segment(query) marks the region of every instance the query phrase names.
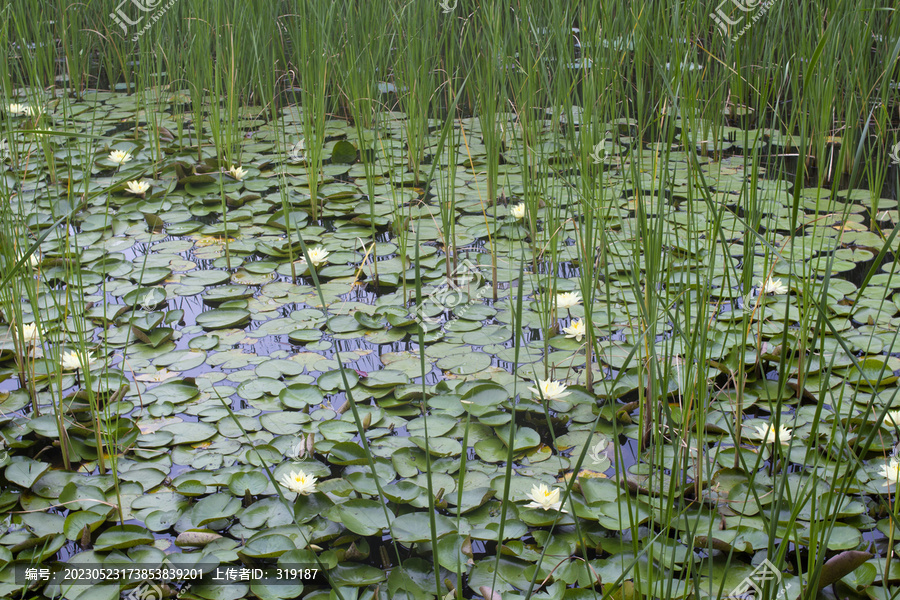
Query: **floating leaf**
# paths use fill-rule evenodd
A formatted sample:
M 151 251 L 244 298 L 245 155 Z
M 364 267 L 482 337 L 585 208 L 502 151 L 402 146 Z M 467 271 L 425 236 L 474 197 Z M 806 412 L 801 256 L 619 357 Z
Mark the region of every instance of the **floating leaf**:
M 7 480 L 29 490 L 35 482 L 39 478 L 50 469 L 51 465 L 25 457 L 12 457 L 12 461 L 7 467 L 5 471 L 5 476 Z
M 333 521 L 341 523 L 351 531 L 360 535 L 369 536 L 380 534 L 383 529 L 387 529 L 394 518 L 393 512 L 386 508 L 382 503 L 371 500 L 361 499 L 352 499 L 344 503 L 334 505 L 326 511 L 326 516 Z
M 207 330 L 215 330 L 236 327 L 248 321 L 250 317 L 250 312 L 245 309 L 225 308 L 219 308 L 200 313 L 196 318 L 197 324 Z
M 428 513 L 415 512 L 399 516 L 392 523 L 392 531 L 396 540 L 402 543 L 416 543 L 427 542 L 431 540 L 431 526 Z M 436 529 L 436 535 L 438 539 L 456 530 L 455 521 L 443 515 L 437 514 L 434 517 Z
M 140 545 L 152 543 L 155 539 L 150 531 L 142 527 L 135 525 L 122 525 L 111 527 L 99 535 L 94 545 L 95 550 L 100 551 L 129 548 Z
M 206 530 L 188 530 L 178 535 L 174 543 L 180 547 L 202 547 L 215 541 L 223 537 L 219 534 Z

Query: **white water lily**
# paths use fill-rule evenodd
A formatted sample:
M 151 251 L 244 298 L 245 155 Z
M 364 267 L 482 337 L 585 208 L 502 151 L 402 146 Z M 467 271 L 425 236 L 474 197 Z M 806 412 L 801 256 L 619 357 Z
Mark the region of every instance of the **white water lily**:
M 880 475 L 888 480 L 888 485 L 894 485 L 900 482 L 900 460 L 898 457 L 892 456 L 888 463 L 880 467 L 879 474 Z
M 37 253 L 33 253 L 29 256 L 28 260 L 28 264 L 33 267 L 35 267 L 39 265 L 41 261 L 41 257 Z
M 788 293 L 789 289 L 788 286 L 784 285 L 780 279 L 768 279 L 757 284 L 760 289 L 760 295 L 766 295 L 771 294 L 780 295 Z
M 320 247 L 315 248 L 311 248 L 308 253 L 311 261 L 315 266 L 319 266 L 325 263 L 330 253 L 324 248 Z
M 35 343 L 38 339 L 38 333 L 36 324 L 32 323 L 23 325 L 23 336 L 22 341 L 27 344 L 31 344 Z
M 62 354 L 60 362 L 64 370 L 75 370 L 84 368 L 82 362 L 82 358 L 75 350 Z M 97 361 L 91 354 L 87 354 L 87 366 L 89 366 Z
M 886 412 L 884 419 L 884 424 L 896 427 L 900 427 L 900 410 L 894 410 Z
M 569 326 L 564 328 L 563 330 L 566 334 L 565 338 L 574 338 L 577 342 L 581 342 L 582 338 L 586 335 L 586 329 L 584 321 L 580 319 L 576 319 Z
M 296 472 L 292 472 L 283 476 L 281 484 L 290 490 L 300 494 L 305 495 L 315 492 L 316 488 L 316 478 L 309 475 L 302 471 Z
M 600 463 L 605 456 L 602 452 L 603 452 L 608 444 L 608 440 L 602 439 L 592 446 L 588 453 L 588 457 L 595 463 Z
M 547 485 L 542 483 L 540 486 L 534 485 L 531 491 L 531 496 L 532 502 L 525 506 L 529 508 L 539 508 L 545 510 L 553 509 L 562 512 L 569 512 L 561 508 L 560 491 L 558 488 L 549 489 Z
M 159 383 L 178 376 L 178 373 L 170 372 L 166 368 L 162 368 L 153 373 L 143 374 L 135 376 L 135 380 L 140 381 L 154 383 Z
M 317 267 L 318 267 L 327 262 L 327 259 L 330 253 L 324 247 L 317 247 L 313 248 L 309 248 L 308 252 L 311 263 Z M 304 256 L 298 261 L 304 264 L 307 262 Z
M 556 299 L 558 308 L 563 309 L 567 309 L 571 307 L 579 305 L 581 302 L 580 294 L 577 292 L 566 292 L 557 294 Z
M 512 207 L 511 212 L 512 216 L 517 220 L 523 219 L 526 213 L 526 208 L 524 203 L 519 203 Z
M 783 445 L 789 444 L 792 436 L 790 430 L 782 425 L 778 427 L 777 431 L 771 425 L 767 426 L 755 426 L 754 428 L 757 434 L 765 444 L 771 444 L 779 442 Z
M 567 387 L 565 384 L 548 379 L 549 380 L 538 380 L 538 388 L 532 387 L 527 388 L 534 393 L 538 397 L 549 400 L 559 399 L 569 395 L 569 392 L 565 391 Z
M 7 112 L 12 115 L 17 116 L 33 116 L 38 112 L 30 106 L 26 104 L 13 103 L 8 105 L 7 106 Z
M 128 152 L 120 150 L 114 150 L 109 153 L 108 160 L 111 162 L 116 164 L 121 165 L 132 160 L 132 155 Z
M 144 195 L 150 187 L 150 184 L 145 181 L 141 180 L 128 181 L 126 185 L 127 191 L 133 194 L 138 195 Z
M 239 166 L 232 165 L 228 172 L 234 179 L 240 181 L 247 175 L 248 171 Z

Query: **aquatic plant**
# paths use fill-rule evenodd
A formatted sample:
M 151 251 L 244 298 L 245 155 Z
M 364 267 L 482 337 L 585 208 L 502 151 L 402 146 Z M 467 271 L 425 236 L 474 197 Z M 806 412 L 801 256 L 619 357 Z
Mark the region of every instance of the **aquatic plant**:
M 891 9 L 874 2 L 771 3 L 758 6 L 632 3 L 626 11 L 602 2 L 349 2 L 254 3 L 189 1 L 109 7 L 22 0 L 0 10 L 0 410 L 0 505 L 9 516 L 0 545 L 2 595 L 84 598 L 149 597 L 149 582 L 12 583 L 14 566 L 221 563 L 318 571 L 315 580 L 166 583 L 183 597 L 549 597 L 713 598 L 734 595 L 762 565 L 761 596 L 811 597 L 830 585 L 841 598 L 895 595 L 891 549 L 896 541 L 898 345 L 896 95 L 900 29 Z

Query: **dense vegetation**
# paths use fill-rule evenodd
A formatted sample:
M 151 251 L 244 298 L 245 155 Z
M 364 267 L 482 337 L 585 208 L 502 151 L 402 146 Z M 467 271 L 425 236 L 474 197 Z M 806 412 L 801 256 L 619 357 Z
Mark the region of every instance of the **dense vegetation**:
M 262 2 L 187 0 L 123 3 L 16 0 L 0 9 L 0 443 L 0 595 L 18 598 L 303 598 L 354 600 L 414 598 L 720 598 L 755 591 L 758 598 L 897 598 L 900 564 L 894 557 L 900 481 L 900 292 L 897 189 L 900 160 L 900 24 L 890 3 L 873 1 L 671 2 L 328 1 Z M 129 577 L 127 581 L 25 579 L 24 570 L 64 566 L 196 569 L 206 577 Z M 265 579 L 213 581 L 216 567 L 265 568 Z

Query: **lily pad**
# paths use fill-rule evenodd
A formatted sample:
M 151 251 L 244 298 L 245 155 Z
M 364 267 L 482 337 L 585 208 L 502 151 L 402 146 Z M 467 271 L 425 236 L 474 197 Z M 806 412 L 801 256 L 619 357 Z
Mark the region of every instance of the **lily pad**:
M 197 324 L 207 330 L 216 330 L 236 327 L 247 322 L 250 318 L 250 313 L 247 309 L 225 308 L 219 308 L 200 313 L 196 318 Z

